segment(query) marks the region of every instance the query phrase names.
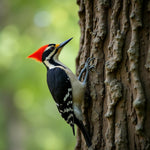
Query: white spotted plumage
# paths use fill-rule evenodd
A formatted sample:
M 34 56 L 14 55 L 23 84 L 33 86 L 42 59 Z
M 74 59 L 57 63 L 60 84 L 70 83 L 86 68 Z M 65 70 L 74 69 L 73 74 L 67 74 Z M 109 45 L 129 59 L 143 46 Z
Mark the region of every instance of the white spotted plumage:
M 58 109 L 61 115 L 66 121 L 69 125 L 70 124 L 73 129 L 73 134 L 74 132 L 74 115 L 72 97 L 72 86 L 70 80 L 70 79 L 66 73 L 63 67 L 61 66 L 54 67 L 56 68 L 52 68 L 48 70 L 47 79 L 48 86 L 55 101 Z M 58 75 L 59 73 L 59 75 L 57 78 L 54 76 Z
M 70 91 L 72 91 L 71 87 L 70 89 L 69 87 L 68 92 L 65 96 L 64 99 L 65 102 L 67 99 L 70 95 Z

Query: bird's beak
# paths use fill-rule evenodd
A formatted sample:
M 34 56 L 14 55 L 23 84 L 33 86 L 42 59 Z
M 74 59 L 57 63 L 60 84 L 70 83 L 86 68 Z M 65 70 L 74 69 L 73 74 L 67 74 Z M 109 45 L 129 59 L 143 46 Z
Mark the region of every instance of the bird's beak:
M 64 46 L 71 40 L 73 39 L 71 38 L 65 41 L 60 44 L 56 44 L 56 48 L 58 49 L 63 47 Z

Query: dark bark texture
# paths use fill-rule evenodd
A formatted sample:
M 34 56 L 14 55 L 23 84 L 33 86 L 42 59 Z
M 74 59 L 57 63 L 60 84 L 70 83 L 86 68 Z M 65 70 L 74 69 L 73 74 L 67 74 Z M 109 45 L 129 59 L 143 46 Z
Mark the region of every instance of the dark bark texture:
M 78 56 L 76 60 L 77 74 L 78 75 L 83 66 L 84 63 L 88 57 L 95 57 L 93 63 L 95 66 L 95 71 L 90 72 L 87 86 L 87 90 L 82 108 L 84 116 L 84 122 L 91 136 L 93 145 L 93 150 L 150 150 L 150 1 L 146 0 L 77 0 L 77 4 L 79 5 L 79 23 L 81 31 L 80 44 L 80 48 Z M 78 130 L 76 150 L 87 150 L 87 148 L 83 138 L 79 130 Z

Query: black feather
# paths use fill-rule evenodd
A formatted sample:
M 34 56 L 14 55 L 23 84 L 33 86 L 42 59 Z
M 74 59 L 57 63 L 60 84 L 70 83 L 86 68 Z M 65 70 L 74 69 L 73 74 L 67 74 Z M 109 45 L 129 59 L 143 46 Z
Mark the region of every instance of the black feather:
M 78 120 L 75 116 L 74 119 L 74 123 L 78 126 L 82 133 L 86 142 L 86 143 L 89 148 L 92 144 L 90 137 L 84 126 L 82 121 Z
M 57 107 L 62 116 L 72 128 L 73 130 L 73 134 L 75 133 L 74 130 L 74 115 L 72 103 L 72 88 L 69 77 L 67 76 L 66 72 L 62 69 L 58 67 L 54 67 L 56 68 L 50 69 L 47 72 L 47 83 L 50 91 L 54 99 L 57 104 Z

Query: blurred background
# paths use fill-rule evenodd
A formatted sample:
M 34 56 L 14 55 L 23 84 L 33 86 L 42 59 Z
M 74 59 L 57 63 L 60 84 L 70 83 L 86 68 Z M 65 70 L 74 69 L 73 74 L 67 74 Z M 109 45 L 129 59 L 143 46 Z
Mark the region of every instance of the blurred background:
M 40 63 L 32 59 L 27 59 L 26 57 L 35 51 L 40 47 L 46 44 L 53 43 L 60 43 L 72 37 L 74 38 L 62 51 L 60 58 L 60 60 L 75 72 L 75 59 L 78 53 L 80 32 L 78 24 L 78 7 L 75 0 L 72 1 L 68 0 L 38 0 L 34 1 L 28 0 L 20 1 L 22 0 L 0 0 L 0 150 L 72 150 L 76 143 L 76 137 L 73 136 L 71 127 L 62 119 L 49 92 L 46 81 L 46 68 Z

